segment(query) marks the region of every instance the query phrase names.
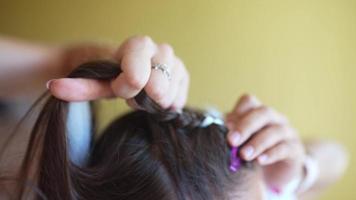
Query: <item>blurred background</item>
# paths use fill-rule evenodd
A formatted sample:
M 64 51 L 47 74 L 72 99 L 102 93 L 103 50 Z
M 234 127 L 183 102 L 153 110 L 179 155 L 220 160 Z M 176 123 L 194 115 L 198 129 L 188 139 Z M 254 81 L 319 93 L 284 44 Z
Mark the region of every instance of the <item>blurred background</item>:
M 113 45 L 118 45 L 127 37 L 138 34 L 148 35 L 158 42 L 167 42 L 173 45 L 177 55 L 182 58 L 191 74 L 189 105 L 203 107 L 212 105 L 225 112 L 232 108 L 238 97 L 245 92 L 255 94 L 264 102 L 286 114 L 304 138 L 317 137 L 338 140 L 346 146 L 352 155 L 356 154 L 356 32 L 356 0 L 301 0 L 297 1 L 275 0 L 179 0 L 175 1 L 165 0 L 140 1 L 136 0 L 88 1 L 89 0 L 64 1 L 33 0 L 29 1 L 9 0 L 0 0 L 0 34 L 50 44 L 69 44 L 88 41 Z M 355 199 L 356 193 L 354 189 L 356 178 L 355 159 L 351 158 L 351 164 L 345 177 L 322 196 L 321 200 L 344 199 Z M 102 127 L 109 122 L 111 118 L 127 108 L 122 101 L 106 101 L 101 104 L 100 117 Z

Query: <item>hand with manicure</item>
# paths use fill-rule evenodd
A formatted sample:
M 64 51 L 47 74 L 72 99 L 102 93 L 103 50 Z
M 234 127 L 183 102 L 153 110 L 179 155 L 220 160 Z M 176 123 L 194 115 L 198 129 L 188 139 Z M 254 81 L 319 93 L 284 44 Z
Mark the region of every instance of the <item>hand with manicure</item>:
M 240 156 L 243 160 L 256 162 L 262 167 L 266 180 L 268 186 L 279 188 L 286 184 L 294 178 L 303 175 L 303 162 L 305 155 L 304 147 L 295 129 L 289 123 L 286 117 L 271 108 L 264 105 L 255 97 L 250 95 L 244 95 L 239 100 L 234 108 L 226 117 L 226 123 L 229 129 L 228 140 L 231 146 L 238 146 L 240 150 Z

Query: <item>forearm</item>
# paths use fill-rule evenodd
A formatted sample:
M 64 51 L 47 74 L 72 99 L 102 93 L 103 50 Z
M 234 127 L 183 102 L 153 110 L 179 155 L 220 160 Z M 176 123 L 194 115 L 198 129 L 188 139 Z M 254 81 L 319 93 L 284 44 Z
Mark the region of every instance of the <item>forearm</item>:
M 91 60 L 112 58 L 114 50 L 110 47 L 97 45 L 98 44 L 85 44 L 61 47 L 38 45 L 12 39 L 0 39 L 0 67 L 1 71 L 0 76 L 0 98 L 7 98 L 27 96 L 31 94 L 37 96 L 36 92 L 38 93 L 44 89 L 46 81 L 50 79 L 63 77 L 76 66 L 84 62 Z
M 6 38 L 0 38 L 0 94 L 0 98 L 7 98 L 12 97 L 26 93 L 37 87 L 47 79 L 56 76 L 60 71 L 60 64 L 62 52 L 61 48 L 42 45 L 37 45 L 17 40 Z
M 310 141 L 306 143 L 306 147 L 307 151 L 311 158 L 315 160 L 318 168 L 318 174 L 317 178 L 315 182 L 311 188 L 301 195 L 301 199 L 311 199 L 320 194 L 322 191 L 342 177 L 347 167 L 348 163 L 348 156 L 347 152 L 342 145 L 335 142 L 327 141 Z

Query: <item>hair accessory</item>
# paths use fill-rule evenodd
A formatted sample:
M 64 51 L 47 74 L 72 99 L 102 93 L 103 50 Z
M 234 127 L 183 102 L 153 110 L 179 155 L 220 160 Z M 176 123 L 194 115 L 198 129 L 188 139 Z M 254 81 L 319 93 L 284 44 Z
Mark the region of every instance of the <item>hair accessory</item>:
M 230 153 L 230 168 L 229 166 L 230 171 L 235 172 L 239 170 L 241 165 L 241 160 L 238 156 L 238 147 L 232 147 Z
M 222 120 L 221 113 L 219 112 L 215 109 L 211 107 L 210 107 L 205 114 L 205 118 L 204 119 L 200 125 L 200 127 L 206 127 L 211 125 L 212 124 L 216 124 L 222 126 L 224 126 L 224 121 Z M 230 171 L 235 172 L 239 170 L 241 166 L 241 160 L 238 155 L 238 147 L 232 147 L 230 151 L 230 165 L 229 167 Z
M 154 63 L 151 68 L 156 70 L 160 70 L 167 78 L 169 80 L 171 80 L 171 74 L 170 72 L 167 64 L 158 63 Z
M 207 127 L 213 124 L 219 125 L 222 126 L 224 125 L 224 121 L 222 119 L 209 114 L 205 114 L 205 117 L 203 121 L 201 122 L 200 127 Z

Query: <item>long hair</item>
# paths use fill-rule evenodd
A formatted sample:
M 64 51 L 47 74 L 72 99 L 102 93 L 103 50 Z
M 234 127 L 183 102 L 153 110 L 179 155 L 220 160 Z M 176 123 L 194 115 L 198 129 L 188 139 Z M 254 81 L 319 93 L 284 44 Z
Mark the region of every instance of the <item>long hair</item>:
M 17 199 L 26 198 L 30 196 L 36 199 L 63 200 L 82 199 L 88 200 L 92 199 L 149 200 L 183 200 L 187 199 L 196 200 L 229 199 L 231 193 L 236 193 L 236 184 L 241 184 L 244 167 L 237 173 L 229 172 L 229 165 L 230 149 L 226 141 L 227 128 L 223 126 L 214 124 L 206 127 L 199 126 L 205 117 L 201 111 L 185 108 L 182 113 L 175 112 L 163 109 L 146 95 L 142 90 L 135 98 L 136 102 L 145 110 L 139 111 L 133 111 L 114 120 L 94 143 L 89 154 L 89 159 L 87 164 L 83 166 L 77 166 L 70 159 L 68 153 L 68 141 L 66 127 L 68 103 L 46 93 L 41 99 L 46 101 L 35 123 L 31 133 L 26 154 L 22 164 L 18 178 Z M 97 61 L 86 63 L 80 66 L 67 76 L 71 78 L 87 78 L 108 81 L 118 76 L 121 71 L 117 63 L 110 61 Z

